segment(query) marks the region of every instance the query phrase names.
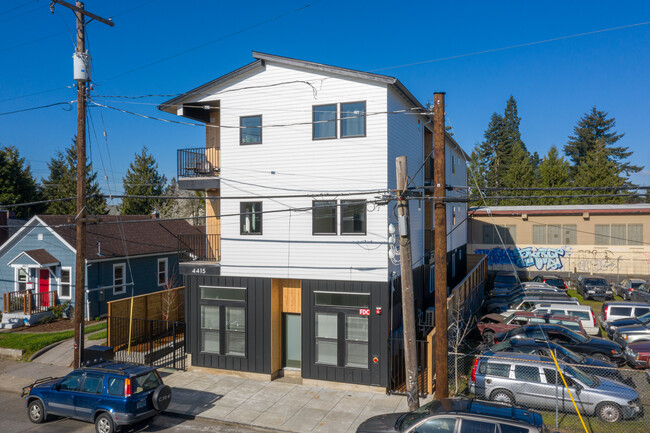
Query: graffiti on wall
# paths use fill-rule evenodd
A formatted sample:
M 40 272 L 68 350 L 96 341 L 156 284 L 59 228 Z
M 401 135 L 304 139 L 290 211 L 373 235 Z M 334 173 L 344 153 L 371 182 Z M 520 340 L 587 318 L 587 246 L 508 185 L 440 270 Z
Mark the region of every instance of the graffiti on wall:
M 575 261 L 575 267 L 578 272 L 600 272 L 615 271 L 617 268 L 617 264 L 621 257 L 616 257 L 612 251 L 608 250 L 580 250 L 575 252 L 575 256 L 579 257 L 579 259 Z
M 563 265 L 562 258 L 566 256 L 571 255 L 571 251 L 565 247 L 559 248 L 549 248 L 545 247 L 539 248 L 535 247 L 513 248 L 505 248 L 496 247 L 491 249 L 476 249 L 475 254 L 484 254 L 488 256 L 488 265 L 509 265 L 511 263 L 520 268 L 529 268 L 534 266 L 538 270 L 545 270 L 550 271 L 563 269 Z

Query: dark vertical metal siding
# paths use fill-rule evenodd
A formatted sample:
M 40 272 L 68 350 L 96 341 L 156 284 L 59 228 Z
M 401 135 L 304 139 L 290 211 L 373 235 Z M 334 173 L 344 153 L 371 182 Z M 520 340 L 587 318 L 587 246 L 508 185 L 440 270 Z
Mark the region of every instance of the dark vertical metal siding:
M 270 328 L 271 304 L 271 279 L 238 277 L 185 275 L 187 307 L 187 327 L 189 335 L 190 352 L 192 356 L 192 365 L 240 371 L 270 374 L 271 367 Z M 246 318 L 246 357 L 229 356 L 213 354 L 201 354 L 200 349 L 200 294 L 199 285 L 234 287 L 247 287 Z
M 302 287 L 302 374 L 303 378 L 387 387 L 388 383 L 388 342 L 389 296 L 390 284 L 386 282 L 369 282 L 309 280 L 302 280 Z M 365 369 L 318 365 L 315 362 L 315 332 L 314 291 L 350 292 L 369 293 L 371 314 L 369 318 L 369 368 Z M 379 364 L 372 364 L 372 356 L 379 356 Z M 381 315 L 376 315 L 375 307 L 382 307 Z

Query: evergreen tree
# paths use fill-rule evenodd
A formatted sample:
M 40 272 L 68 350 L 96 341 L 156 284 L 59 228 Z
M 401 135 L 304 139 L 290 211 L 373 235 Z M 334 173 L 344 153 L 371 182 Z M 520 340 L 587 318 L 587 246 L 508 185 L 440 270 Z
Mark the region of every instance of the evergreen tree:
M 131 163 L 127 172 L 123 180 L 125 195 L 135 195 L 158 196 L 162 195 L 167 181 L 166 177 L 158 172 L 158 165 L 153 156 L 148 151 L 144 145 L 140 154 L 135 154 L 135 159 Z M 161 207 L 161 199 L 153 199 L 124 198 L 120 207 L 121 213 L 131 215 L 146 215 Z
M 484 135 L 485 140 L 481 143 L 478 154 L 483 161 L 483 165 L 487 171 L 486 176 L 486 183 L 488 187 L 497 187 L 502 186 L 502 179 L 505 168 L 505 163 L 509 155 L 505 155 L 503 131 L 503 117 L 497 113 L 493 113 Z
M 535 182 L 535 171 L 531 161 L 530 155 L 523 145 L 523 143 L 514 143 L 511 151 L 509 163 L 507 169 L 503 178 L 503 182 L 505 186 L 513 188 L 519 188 L 532 187 Z M 506 204 L 517 205 L 531 204 L 529 199 L 508 199 Z M 499 195 L 511 195 L 515 196 L 522 195 L 530 195 L 530 191 L 501 191 Z
M 42 180 L 43 184 L 43 194 L 45 199 L 52 200 L 63 198 L 76 197 L 77 191 L 77 166 L 76 137 L 74 137 L 71 146 L 67 148 L 62 152 L 58 151 L 48 164 L 50 174 L 48 178 Z M 76 200 L 68 200 L 48 203 L 45 212 L 49 214 L 74 215 L 77 213 L 76 204 Z M 105 198 L 93 197 L 88 199 L 86 206 L 88 213 L 96 215 L 106 214 L 106 203 Z M 88 195 L 101 193 L 97 180 L 97 173 L 92 170 L 92 164 L 87 164 L 87 179 L 86 186 Z
M 571 167 L 569 162 L 560 156 L 556 146 L 552 146 L 547 154 L 539 165 L 537 180 L 537 186 L 542 187 L 554 188 L 559 187 L 566 187 L 570 186 L 570 176 L 569 172 Z M 565 203 L 563 198 L 552 199 L 538 199 L 538 204 L 547 204 L 545 205 L 555 204 L 559 205 Z M 567 193 L 563 191 L 555 191 L 550 190 L 542 191 L 539 195 L 562 195 Z
M 623 173 L 627 176 L 640 171 L 643 167 L 633 165 L 625 160 L 633 154 L 628 151 L 628 147 L 616 146 L 616 144 L 625 134 L 618 134 L 614 129 L 616 122 L 614 118 L 608 118 L 608 113 L 592 107 L 591 112 L 585 113 L 574 128 L 574 135 L 570 136 L 568 142 L 564 147 L 564 151 L 573 164 L 573 173 L 577 173 L 592 152 L 602 148 L 604 157 L 615 165 L 618 174 Z
M 513 96 L 511 95 L 506 104 L 503 120 L 503 126 L 504 130 L 503 134 L 506 153 L 511 153 L 516 145 L 520 145 L 527 154 L 529 152 L 521 139 L 521 135 L 519 129 L 521 119 L 518 115 L 517 103 Z
M 18 150 L 12 146 L 0 147 L 0 204 L 16 204 L 36 201 L 40 199 L 40 192 L 36 181 L 32 175 L 30 166 L 25 164 L 25 160 L 19 156 Z M 18 207 L 14 208 L 17 217 L 22 218 L 31 216 L 38 212 L 38 207 L 30 206 L 32 207 Z
M 621 187 L 627 185 L 627 179 L 621 175 L 621 167 L 608 158 L 608 149 L 602 146 L 589 151 L 584 161 L 577 167 L 574 181 L 576 186 L 603 187 Z M 573 198 L 574 203 L 626 203 L 626 197 L 617 198 L 604 197 L 590 198 Z M 614 193 L 614 191 L 600 190 L 602 191 L 583 191 L 579 193 L 582 195 L 590 195 Z

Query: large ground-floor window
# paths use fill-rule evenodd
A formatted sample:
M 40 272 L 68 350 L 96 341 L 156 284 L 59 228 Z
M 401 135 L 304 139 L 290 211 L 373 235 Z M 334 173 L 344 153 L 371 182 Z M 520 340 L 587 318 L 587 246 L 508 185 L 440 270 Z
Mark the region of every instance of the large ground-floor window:
M 201 336 L 201 352 L 214 354 L 236 356 L 246 356 L 246 288 L 200 286 L 201 301 L 200 310 Z
M 319 364 L 330 365 L 342 367 L 368 368 L 369 350 L 369 314 L 369 294 L 330 292 L 315 292 L 315 361 Z

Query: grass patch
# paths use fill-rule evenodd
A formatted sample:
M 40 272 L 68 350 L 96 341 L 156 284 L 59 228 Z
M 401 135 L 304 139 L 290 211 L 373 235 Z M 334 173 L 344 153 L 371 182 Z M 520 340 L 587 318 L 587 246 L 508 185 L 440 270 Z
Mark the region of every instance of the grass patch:
M 74 331 L 62 331 L 64 332 L 31 334 L 27 333 L 6 333 L 0 334 L 0 347 L 24 350 L 24 359 L 29 359 L 29 357 L 39 350 L 49 345 L 59 341 L 68 339 L 74 337 Z
M 0 334 L 0 347 L 24 350 L 24 354 L 23 359 L 28 359 L 36 352 L 54 343 L 74 337 L 74 330 L 44 333 L 24 333 L 12 332 Z M 85 326 L 85 333 L 91 333 L 107 329 L 107 322 Z M 104 331 L 102 336 L 97 336 L 97 339 L 106 338 L 107 331 Z
M 583 419 L 587 427 L 590 432 L 601 432 L 620 433 L 645 432 L 648 428 L 648 421 L 644 418 L 632 420 L 619 421 L 613 424 L 602 422 L 599 418 L 591 416 L 585 416 L 583 413 Z M 552 431 L 556 431 L 564 433 L 583 433 L 584 429 L 578 415 L 560 412 L 558 415 L 558 428 L 556 429 L 555 412 L 547 411 L 539 411 L 547 427 Z
M 85 333 L 92 333 L 100 330 L 107 329 L 107 322 L 102 322 L 104 323 L 100 323 L 91 325 L 85 327 Z
M 88 340 L 105 340 L 107 337 L 107 330 L 103 330 L 105 331 L 95 333 L 91 335 L 88 336 Z

